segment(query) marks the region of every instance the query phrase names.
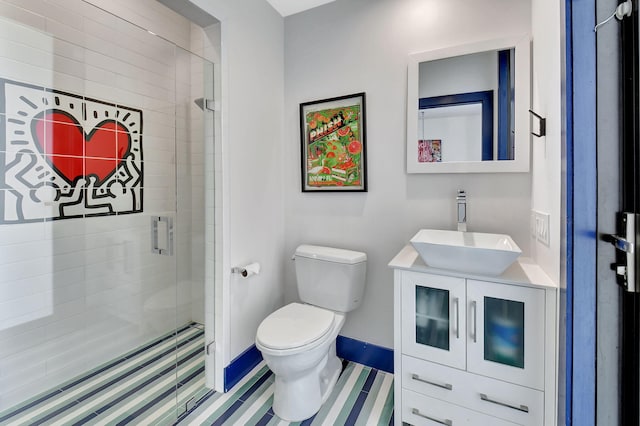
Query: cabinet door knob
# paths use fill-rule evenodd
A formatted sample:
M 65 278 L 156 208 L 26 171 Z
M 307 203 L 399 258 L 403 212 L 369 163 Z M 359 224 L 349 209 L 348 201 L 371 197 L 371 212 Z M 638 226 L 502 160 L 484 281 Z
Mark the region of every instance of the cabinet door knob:
M 509 408 L 527 413 L 529 412 L 529 408 L 525 405 L 517 405 L 504 402 L 498 401 L 494 399 L 490 398 L 485 394 L 480 392 L 480 396 L 481 400 L 502 406 Z
M 452 426 L 453 424 L 452 420 L 446 419 L 440 419 L 429 416 L 421 413 L 418 409 L 414 408 L 412 408 L 412 414 L 419 416 L 437 423 L 449 426 Z
M 452 385 L 447 383 L 440 383 L 421 378 L 418 374 L 413 373 L 411 376 L 412 379 L 417 381 L 431 385 L 445 389 L 450 390 L 454 389 Z

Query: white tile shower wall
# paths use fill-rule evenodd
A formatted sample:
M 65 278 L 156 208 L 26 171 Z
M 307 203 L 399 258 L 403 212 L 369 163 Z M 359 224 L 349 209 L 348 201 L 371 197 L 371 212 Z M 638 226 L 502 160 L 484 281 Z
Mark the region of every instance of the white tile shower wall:
M 191 297 L 191 246 L 190 242 L 191 226 L 191 203 L 192 197 L 190 172 L 192 167 L 186 160 L 192 142 L 189 137 L 191 121 L 191 117 L 189 113 L 189 105 L 191 96 L 190 89 L 190 79 L 191 65 L 190 54 L 182 49 L 176 49 L 175 55 L 176 61 L 176 126 L 175 131 L 176 149 L 175 153 L 177 186 L 176 201 L 181 211 L 176 224 L 178 233 L 175 240 L 177 256 L 178 302 L 181 310 L 188 306 L 190 311 Z
M 126 0 L 86 0 L 89 2 L 127 20 L 153 32 L 185 49 L 189 49 L 190 44 L 189 21 L 185 18 L 160 5 L 156 0 L 138 0 L 134 1 Z
M 143 109 L 144 213 L 0 226 L 0 410 L 71 377 L 180 324 L 191 319 L 191 278 L 197 268 L 188 258 L 163 258 L 150 254 L 149 214 L 168 214 L 173 216 L 182 193 L 188 201 L 189 220 L 177 219 L 180 249 L 192 247 L 190 242 L 197 230 L 204 230 L 204 215 L 195 211 L 202 206 L 192 198 L 205 191 L 202 185 L 203 165 L 196 165 L 198 188 L 193 194 L 189 187 L 195 182 L 180 175 L 193 172 L 187 161 L 197 156 L 175 150 L 174 137 L 186 136 L 188 112 L 193 100 L 190 72 L 176 73 L 175 47 L 80 0 L 0 0 L 0 77 L 51 88 L 132 107 Z M 129 1 L 91 1 L 96 5 L 162 35 L 180 46 L 189 47 L 192 30 L 188 21 L 153 0 Z M 174 163 L 183 159 L 185 168 L 174 174 Z M 176 286 L 174 263 L 181 277 L 186 278 Z M 177 294 L 179 310 L 173 313 Z M 173 125 L 176 113 L 180 120 Z

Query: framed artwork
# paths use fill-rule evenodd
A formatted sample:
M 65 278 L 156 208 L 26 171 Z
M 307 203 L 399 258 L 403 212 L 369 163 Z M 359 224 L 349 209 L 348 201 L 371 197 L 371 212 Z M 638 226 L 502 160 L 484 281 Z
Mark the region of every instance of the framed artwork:
M 439 139 L 430 139 L 426 140 L 418 140 L 418 162 L 423 163 L 438 162 L 442 162 L 442 141 Z
M 302 192 L 322 192 L 367 191 L 366 166 L 365 107 L 365 92 L 315 101 L 300 104 Z

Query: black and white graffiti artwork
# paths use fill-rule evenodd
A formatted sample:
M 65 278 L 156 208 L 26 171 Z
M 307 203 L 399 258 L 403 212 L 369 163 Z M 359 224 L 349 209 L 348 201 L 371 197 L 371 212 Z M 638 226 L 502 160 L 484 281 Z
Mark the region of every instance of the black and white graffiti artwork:
M 23 223 L 50 220 L 143 212 L 142 111 L 137 109 L 24 83 L 0 79 L 0 224 Z

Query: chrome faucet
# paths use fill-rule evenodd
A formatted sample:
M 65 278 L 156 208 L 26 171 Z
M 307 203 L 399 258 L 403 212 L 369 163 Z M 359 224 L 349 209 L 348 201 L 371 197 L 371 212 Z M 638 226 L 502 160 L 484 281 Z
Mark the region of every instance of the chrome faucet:
M 457 231 L 467 232 L 467 226 L 466 222 L 467 218 L 466 203 L 466 192 L 463 190 L 459 190 L 456 198 L 457 204 Z

